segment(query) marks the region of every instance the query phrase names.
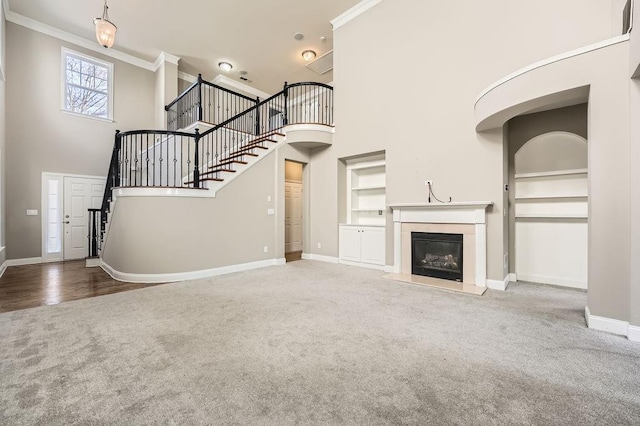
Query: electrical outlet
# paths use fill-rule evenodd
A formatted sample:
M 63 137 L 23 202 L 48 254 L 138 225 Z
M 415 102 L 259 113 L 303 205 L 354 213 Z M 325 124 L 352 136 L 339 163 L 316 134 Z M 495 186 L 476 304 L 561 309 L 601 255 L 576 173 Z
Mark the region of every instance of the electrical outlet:
M 319 241 L 317 244 L 317 248 L 320 249 L 322 248 L 322 245 Z
M 264 246 L 263 251 L 265 252 L 263 253 L 268 253 L 268 246 Z
M 425 180 L 425 185 L 427 186 L 431 186 L 433 185 L 433 181 L 431 180 Z
M 267 202 L 271 202 L 271 196 L 267 196 Z

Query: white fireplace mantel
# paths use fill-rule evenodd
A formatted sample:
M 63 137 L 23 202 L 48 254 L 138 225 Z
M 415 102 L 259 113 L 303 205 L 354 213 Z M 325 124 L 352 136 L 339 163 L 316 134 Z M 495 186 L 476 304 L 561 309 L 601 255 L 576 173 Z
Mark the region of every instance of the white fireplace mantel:
M 470 224 L 475 225 L 475 286 L 486 287 L 487 274 L 486 269 L 487 252 L 486 235 L 486 209 L 494 203 L 487 201 L 474 201 L 472 202 L 432 203 L 405 203 L 387 205 L 393 210 L 394 232 L 394 273 L 401 273 L 402 257 L 402 223 L 458 224 Z

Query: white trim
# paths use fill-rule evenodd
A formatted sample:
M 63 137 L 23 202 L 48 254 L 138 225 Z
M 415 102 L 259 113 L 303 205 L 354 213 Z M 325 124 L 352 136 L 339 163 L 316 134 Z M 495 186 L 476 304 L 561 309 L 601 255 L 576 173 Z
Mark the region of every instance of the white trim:
M 629 325 L 628 330 L 628 334 L 627 336 L 629 340 L 636 342 L 640 342 L 640 327 L 638 326 Z
M 266 267 L 284 265 L 287 259 L 281 259 L 271 259 L 234 265 L 220 267 L 203 270 L 182 272 L 178 273 L 152 274 L 144 274 L 128 273 L 117 271 L 109 265 L 102 261 L 100 267 L 114 279 L 118 281 L 140 283 L 154 283 L 173 282 L 206 278 L 233 273 Z
M 154 64 L 155 71 L 156 71 L 166 62 L 178 66 L 178 62 L 179 62 L 181 58 L 177 56 L 170 54 L 166 52 L 162 51 L 158 56 Z
M 0 278 L 2 277 L 8 266 L 6 259 L 1 266 L 0 264 Z
M 382 270 L 383 272 L 386 268 L 386 265 L 376 265 L 367 263 L 359 262 L 355 262 L 344 260 L 339 260 L 339 262 L 338 263 L 350 266 L 360 267 L 370 269 Z
M 64 201 L 63 197 L 64 189 L 64 175 L 45 172 L 43 172 L 41 179 L 41 203 L 40 207 L 41 225 L 41 256 L 43 262 L 58 261 L 63 260 L 64 246 L 64 234 L 62 225 L 63 205 Z M 48 253 L 48 228 L 49 190 L 48 185 L 51 180 L 58 181 L 58 201 L 59 205 L 58 212 L 58 222 L 60 229 L 60 252 Z
M 78 113 L 63 109 L 61 109 L 60 112 L 66 114 L 77 117 L 80 117 L 99 121 L 107 123 L 112 123 L 116 122 L 113 119 L 109 118 L 105 118 L 97 117 L 89 115 Z M 63 101 L 64 103 L 64 98 Z
M 223 75 L 219 74 L 210 82 L 220 85 L 225 85 L 229 86 L 246 93 L 251 94 L 258 97 L 263 100 L 271 96 L 265 92 L 259 90 L 253 87 L 243 83 L 237 81 Z
M 504 281 L 487 279 L 486 282 L 486 287 L 493 290 L 506 291 L 507 288 L 510 282 L 509 275 L 508 275 L 502 280 Z
M 529 275 L 522 272 L 518 274 L 519 279 L 522 281 L 552 285 L 574 288 L 587 289 L 587 282 L 577 280 L 573 280 L 561 277 L 548 276 L 540 275 Z
M 61 110 L 64 112 L 70 113 L 77 116 L 103 120 L 109 122 L 113 122 L 114 114 L 114 64 L 76 51 L 63 46 L 61 50 Z M 72 111 L 66 108 L 66 94 L 67 80 L 66 57 L 69 56 L 74 56 L 84 61 L 107 68 L 108 70 L 107 85 L 107 117 L 97 117 Z
M 7 267 L 10 266 L 19 266 L 28 265 L 39 264 L 44 263 L 42 257 L 34 257 L 32 258 L 15 259 L 7 260 L 5 263 Z
M 518 70 L 495 82 L 481 92 L 476 99 L 474 103 L 474 108 L 482 98 L 498 87 L 524 74 L 534 70 L 560 61 L 614 45 L 630 40 L 630 34 L 626 34 L 618 36 L 593 44 L 541 60 Z
M 367 11 L 375 6 L 383 0 L 363 0 L 357 4 L 341 14 L 337 17 L 330 21 L 333 27 L 334 31 L 349 22 Z
M 191 83 L 193 83 L 197 81 L 197 77 L 182 71 L 178 71 L 178 78 L 188 82 Z
M 393 265 L 385 265 L 384 268 L 384 272 L 387 273 L 393 273 L 395 269 Z
M 302 256 L 301 256 L 303 260 L 312 260 L 324 262 L 329 263 L 337 264 L 339 263 L 339 259 L 337 257 L 321 255 L 310 253 L 302 253 Z
M 585 306 L 585 318 L 588 328 L 592 329 L 620 335 L 627 336 L 629 329 L 629 322 L 609 318 L 592 315 L 588 306 Z
M 509 276 L 509 281 L 512 282 L 517 282 L 518 278 L 517 280 L 517 274 L 515 273 L 510 273 Z
M 286 135 L 290 132 L 303 131 L 316 131 L 328 133 L 333 134 L 335 133 L 335 127 L 323 124 L 305 123 L 301 123 L 299 124 L 293 124 L 284 126 L 282 129 L 284 129 Z
M 138 67 L 150 71 L 155 72 L 156 70 L 153 63 L 112 48 L 106 49 L 98 44 L 95 40 L 90 41 L 84 38 L 56 28 L 9 10 L 7 0 L 4 0 L 6 21 L 25 27 L 32 30 L 58 39 L 92 51 Z
M 215 193 L 206 189 L 178 188 L 148 187 L 119 187 L 113 189 L 114 196 L 114 200 L 120 197 L 173 197 L 196 198 L 215 198 Z

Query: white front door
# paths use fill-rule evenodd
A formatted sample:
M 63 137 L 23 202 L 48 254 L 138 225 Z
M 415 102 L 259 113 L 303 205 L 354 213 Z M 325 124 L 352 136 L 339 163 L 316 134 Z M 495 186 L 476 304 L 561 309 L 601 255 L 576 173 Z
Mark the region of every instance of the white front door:
M 100 208 L 104 192 L 105 184 L 105 179 L 70 177 L 64 177 L 64 205 L 63 218 L 64 240 L 64 260 L 80 259 L 88 256 L 88 208 Z
M 285 253 L 302 251 L 302 183 L 290 182 L 285 182 Z

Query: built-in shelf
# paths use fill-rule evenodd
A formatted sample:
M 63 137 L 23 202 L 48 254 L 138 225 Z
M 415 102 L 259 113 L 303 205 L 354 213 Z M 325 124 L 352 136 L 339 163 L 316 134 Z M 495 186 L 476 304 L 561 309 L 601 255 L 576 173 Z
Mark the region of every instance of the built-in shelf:
M 385 190 L 386 188 L 386 186 L 372 186 L 370 187 L 354 187 L 353 186 L 352 191 L 359 191 L 378 190 Z
M 515 219 L 522 218 L 539 218 L 560 219 L 587 219 L 589 215 L 585 214 L 545 214 L 537 214 L 533 213 L 531 214 L 517 214 Z
M 521 179 L 543 177 L 574 175 L 587 174 L 589 169 L 573 169 L 571 170 L 564 170 L 543 172 L 529 173 L 523 173 L 515 174 L 515 179 Z
M 553 195 L 547 195 L 529 196 L 525 196 L 515 197 L 516 200 L 533 200 L 531 201 L 540 200 L 587 200 L 589 196 L 585 195 L 561 195 L 555 194 Z
M 377 154 L 373 159 L 372 157 L 351 160 L 347 165 L 347 223 L 351 225 L 383 225 L 387 222 L 384 213 L 386 210 L 386 184 L 385 161 Z M 383 215 L 378 213 L 383 211 Z

